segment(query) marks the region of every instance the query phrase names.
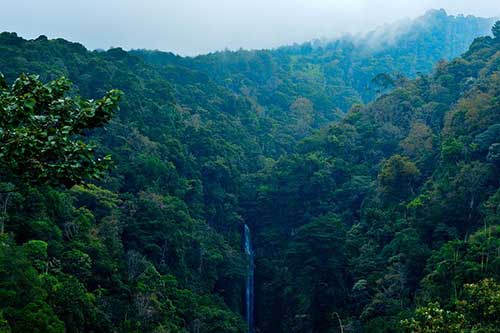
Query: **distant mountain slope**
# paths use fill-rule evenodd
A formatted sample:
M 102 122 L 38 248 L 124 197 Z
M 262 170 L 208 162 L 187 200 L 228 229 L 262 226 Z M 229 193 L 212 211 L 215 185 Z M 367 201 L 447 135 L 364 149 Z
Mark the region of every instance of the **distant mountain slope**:
M 401 74 L 407 77 L 414 77 L 419 73 L 428 73 L 440 59 L 448 60 L 460 55 L 476 37 L 489 35 L 495 19 L 466 16 L 450 16 L 443 10 L 431 10 L 421 17 L 384 26 L 364 35 L 356 36 L 347 36 L 333 41 L 318 41 L 270 50 L 249 51 L 243 50 L 234 52 L 230 51 L 219 52 L 192 58 L 181 58 L 172 54 L 153 51 L 132 51 L 152 63 L 159 65 L 179 65 L 197 69 L 209 75 L 214 80 L 235 92 L 251 98 L 261 111 L 280 121 L 292 112 L 290 107 L 297 98 L 303 97 L 311 101 L 314 115 L 309 125 L 314 128 L 334 119 L 338 116 L 338 110 L 347 111 L 354 103 L 369 102 L 375 98 L 380 88 L 371 83 L 379 73 Z

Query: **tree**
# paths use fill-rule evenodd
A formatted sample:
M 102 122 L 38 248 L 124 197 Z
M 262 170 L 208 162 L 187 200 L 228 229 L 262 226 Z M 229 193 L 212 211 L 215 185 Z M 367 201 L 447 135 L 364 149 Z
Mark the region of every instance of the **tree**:
M 420 173 L 416 165 L 409 158 L 399 155 L 394 155 L 385 162 L 378 176 L 380 187 L 380 191 L 382 195 L 388 198 L 392 198 L 398 200 L 405 199 L 410 194 L 415 192 L 413 187 Z
M 408 156 L 415 160 L 419 163 L 419 166 L 425 164 L 429 157 L 433 152 L 433 136 L 432 129 L 428 127 L 425 123 L 417 121 L 413 123 L 407 137 L 400 143 L 401 147 Z
M 37 240 L 30 240 L 23 245 L 24 250 L 26 253 L 27 258 L 31 261 L 33 267 L 39 272 L 44 272 L 46 268 L 48 258 L 47 251 L 47 243 L 43 241 Z
M 303 97 L 298 97 L 290 106 L 290 111 L 292 116 L 296 118 L 296 122 L 295 129 L 299 135 L 303 135 L 307 133 L 311 128 L 314 118 L 314 107 L 312 102 L 308 99 Z
M 99 100 L 86 100 L 79 97 L 66 97 L 71 87 L 69 80 L 63 78 L 44 84 L 34 75 L 22 75 L 9 87 L 1 74 L 0 77 L 0 158 L 2 162 L 0 169 L 0 180 L 6 180 L 14 183 L 64 185 L 68 187 L 74 184 L 81 183 L 87 178 L 97 178 L 109 166 L 110 156 L 95 159 L 94 147 L 79 139 L 88 130 L 101 127 L 109 121 L 119 102 L 121 92 L 112 90 Z
M 495 39 L 500 39 L 500 20 L 498 21 L 496 21 L 492 28 L 492 32 Z
M 394 79 L 389 74 L 385 73 L 379 73 L 371 80 L 372 86 L 373 84 L 376 88 L 377 95 L 385 92 L 389 89 L 394 87 L 396 84 Z
M 42 277 L 45 289 L 48 291 L 47 302 L 54 311 L 58 318 L 64 322 L 67 332 L 88 332 L 90 327 L 96 322 L 97 310 L 96 312 L 95 296 L 87 291 L 85 287 L 76 277 L 62 274 L 58 276 L 50 275 L 45 275 Z
M 413 318 L 403 321 L 402 325 L 406 332 L 411 333 L 465 333 L 463 326 L 464 326 L 464 315 L 455 312 L 442 309 L 439 305 L 440 304 L 432 303 L 424 307 L 416 308 L 415 315 Z
M 426 306 L 417 308 L 413 318 L 402 321 L 402 325 L 406 332 L 413 333 L 457 333 L 474 332 L 491 333 L 498 332 L 498 328 L 500 324 L 500 286 L 497 281 L 490 279 L 485 279 L 476 284 L 467 284 L 463 287 L 465 292 L 463 298 L 455 302 L 453 311 L 444 309 L 437 303 L 431 303 Z

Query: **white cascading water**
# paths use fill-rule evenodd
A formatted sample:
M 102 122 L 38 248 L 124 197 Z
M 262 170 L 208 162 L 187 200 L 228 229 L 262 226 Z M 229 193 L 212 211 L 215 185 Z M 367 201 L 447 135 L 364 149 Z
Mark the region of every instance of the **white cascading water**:
M 246 224 L 244 227 L 244 246 L 245 252 L 248 256 L 248 271 L 247 275 L 245 295 L 246 311 L 246 318 L 248 325 L 249 329 L 248 333 L 254 333 L 254 255 L 251 240 L 251 235 L 250 230 Z

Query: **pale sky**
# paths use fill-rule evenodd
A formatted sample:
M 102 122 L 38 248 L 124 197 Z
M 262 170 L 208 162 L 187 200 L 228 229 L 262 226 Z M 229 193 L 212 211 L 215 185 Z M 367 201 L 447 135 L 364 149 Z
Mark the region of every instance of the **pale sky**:
M 344 33 L 354 33 L 366 31 L 382 24 L 422 15 L 426 10 L 443 8 L 450 14 L 469 14 L 486 17 L 500 16 L 500 0 L 0 0 L 0 31 L 13 31 L 26 38 L 34 38 L 42 34 L 52 38 L 60 37 L 83 44 L 90 49 L 115 47 L 159 49 L 185 55 L 192 55 L 225 49 L 253 49 L 270 48 L 318 38 L 332 38 Z

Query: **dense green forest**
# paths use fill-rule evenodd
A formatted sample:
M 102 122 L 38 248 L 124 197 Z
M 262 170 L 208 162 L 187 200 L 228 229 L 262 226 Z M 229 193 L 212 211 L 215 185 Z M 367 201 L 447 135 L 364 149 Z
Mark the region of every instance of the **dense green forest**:
M 383 28 L 366 35 L 303 44 L 266 51 L 228 51 L 190 58 L 155 51 L 111 49 L 106 51 L 89 51 L 79 44 L 57 39 L 24 40 L 13 33 L 0 33 L 0 287 L 0 332 L 247 332 L 244 301 L 249 259 L 243 248 L 245 225 L 251 230 L 255 257 L 255 332 L 497 332 L 500 315 L 500 233 L 499 224 L 500 124 L 500 23 L 494 24 L 492 37 L 479 37 L 488 35 L 495 20 L 448 16 L 442 11 L 432 11 L 417 20 Z
M 354 330 L 362 327 L 364 332 L 399 332 L 401 319 L 411 316 L 410 309 L 416 305 L 442 306 L 447 312 L 464 305 L 460 302 L 467 297 L 467 284 L 477 283 L 486 278 L 499 279 L 498 235 L 499 173 L 497 160 L 500 74 L 500 35 L 497 22 L 497 38 L 477 38 L 464 56 L 438 66 L 432 75 L 419 77 L 368 105 L 353 107 L 343 120 L 316 133 L 301 142 L 296 153 L 284 156 L 258 173 L 250 186 L 245 218 L 254 225 L 257 253 L 257 311 L 263 330 L 271 332 L 326 332 L 337 323 L 336 313 Z M 497 332 L 499 312 L 497 287 L 481 291 L 491 294 L 469 296 L 472 303 L 485 302 L 484 308 L 476 307 L 457 329 L 414 329 L 409 332 Z M 471 329 L 479 317 L 485 327 Z M 492 311 L 485 318 L 479 311 Z
M 467 16 L 448 16 L 444 10 L 432 10 L 412 21 L 403 21 L 380 27 L 364 35 L 343 37 L 335 40 L 319 40 L 297 45 L 282 47 L 275 50 L 239 51 L 226 51 L 190 58 L 179 57 L 169 53 L 139 50 L 131 52 L 140 56 L 150 63 L 166 67 L 179 66 L 196 69 L 206 74 L 219 84 L 248 99 L 257 112 L 271 119 L 273 126 L 271 136 L 272 147 L 265 147 L 264 153 L 275 158 L 284 153 L 294 151 L 296 141 L 302 139 L 314 130 L 336 120 L 354 104 L 369 102 L 382 93 L 403 83 L 406 78 L 413 78 L 420 74 L 430 72 L 439 60 L 449 60 L 458 56 L 467 49 L 474 38 L 489 34 L 494 20 Z

